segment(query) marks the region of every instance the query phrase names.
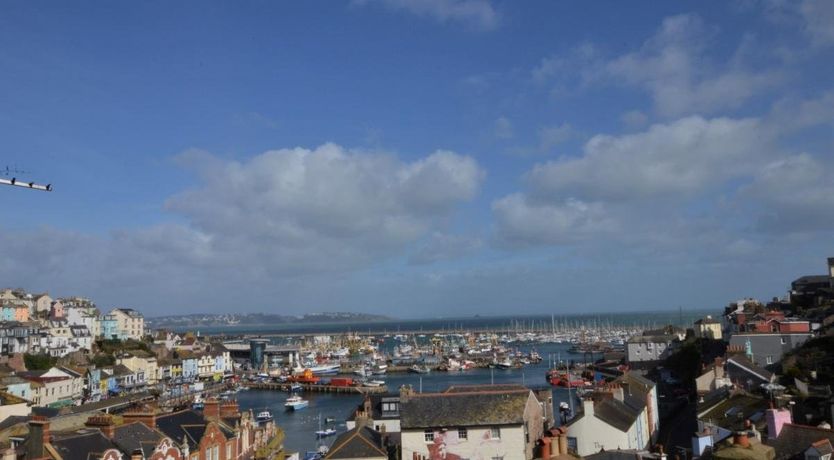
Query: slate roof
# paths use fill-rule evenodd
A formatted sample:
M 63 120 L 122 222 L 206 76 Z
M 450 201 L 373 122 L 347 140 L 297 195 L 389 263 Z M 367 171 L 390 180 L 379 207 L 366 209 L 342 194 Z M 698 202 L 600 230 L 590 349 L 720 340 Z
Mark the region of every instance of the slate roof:
M 190 449 L 197 446 L 206 428 L 206 422 L 200 414 L 191 410 L 186 410 L 166 415 L 158 416 L 156 420 L 157 429 L 176 442 L 181 443 L 185 435 Z
M 768 444 L 776 449 L 776 460 L 783 459 L 804 458 L 804 452 L 813 444 L 824 439 L 834 443 L 834 430 L 815 427 L 811 426 L 794 424 L 784 424 L 777 439 L 768 440 Z
M 357 427 L 339 435 L 332 445 L 325 459 L 347 459 L 370 458 L 388 458 L 388 454 L 383 445 L 382 435 L 376 431 L 368 427 Z
M 774 374 L 771 372 L 763 368 L 756 365 L 752 362 L 744 355 L 736 355 L 727 359 L 725 366 L 732 364 L 748 373 L 758 377 L 763 380 L 768 382 L 772 381 Z
M 51 440 L 51 444 L 61 456 L 63 460 L 88 460 L 100 458 L 103 452 L 114 447 L 110 440 L 98 430 L 92 430 L 86 433 L 73 435 L 61 438 L 56 437 Z
M 454 385 L 449 387 L 441 393 L 468 393 L 484 391 L 504 391 L 502 392 L 517 391 L 528 392 L 529 390 L 522 385 L 518 384 L 473 384 L 469 385 Z
M 615 399 L 608 399 L 608 398 L 594 405 L 594 416 L 605 422 L 609 425 L 623 432 L 627 432 L 640 415 L 640 410 L 636 409 L 630 405 Z
M 523 414 L 530 394 L 529 390 L 525 392 L 482 392 L 439 394 L 441 393 L 412 395 L 400 400 L 401 427 L 406 428 L 419 428 L 453 426 L 518 425 L 523 423 Z
M 113 443 L 117 445 L 120 450 L 128 455 L 137 449 L 141 449 L 148 457 L 163 437 L 162 434 L 148 427 L 144 423 L 138 422 L 134 422 L 128 424 L 119 426 L 114 429 Z

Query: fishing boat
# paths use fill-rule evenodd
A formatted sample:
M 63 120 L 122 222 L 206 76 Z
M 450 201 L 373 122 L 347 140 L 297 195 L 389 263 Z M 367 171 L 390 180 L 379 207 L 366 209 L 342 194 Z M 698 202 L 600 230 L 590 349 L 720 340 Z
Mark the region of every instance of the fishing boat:
M 298 383 L 294 383 L 290 385 L 290 391 L 293 392 L 299 392 L 303 390 L 303 387 Z
M 509 357 L 506 357 L 505 359 L 501 361 L 496 363 L 496 367 L 500 369 L 509 369 L 513 367 L 513 364 Z
M 427 374 L 431 372 L 429 367 L 425 365 L 421 366 L 417 364 L 414 364 L 414 365 L 410 367 L 408 371 L 411 373 L 423 374 Z
M 306 408 L 308 406 L 309 402 L 297 395 L 294 395 L 286 399 L 285 403 L 285 407 L 289 410 L 296 411 Z
M 332 428 L 326 428 L 328 429 L 320 430 L 316 431 L 315 434 L 319 437 L 325 437 L 330 436 L 336 434 L 337 430 L 336 430 Z
M 260 424 L 263 424 L 273 420 L 273 416 L 271 412 L 267 410 L 266 410 L 259 412 L 256 416 L 256 422 Z
M 388 366 L 384 363 L 381 362 L 374 364 L 372 371 L 373 376 L 374 375 L 384 375 L 387 371 Z

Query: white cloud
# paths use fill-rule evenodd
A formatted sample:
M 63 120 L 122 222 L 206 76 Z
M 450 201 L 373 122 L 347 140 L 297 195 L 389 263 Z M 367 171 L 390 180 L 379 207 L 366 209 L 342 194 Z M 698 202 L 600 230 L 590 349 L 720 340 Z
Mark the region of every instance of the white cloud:
M 669 117 L 695 113 L 713 113 L 717 111 L 737 108 L 756 94 L 781 82 L 784 76 L 779 72 L 770 70 L 755 70 L 746 68 L 737 60 L 726 65 L 719 65 L 707 56 L 706 51 L 714 32 L 705 26 L 698 15 L 680 15 L 666 18 L 655 35 L 645 42 L 639 51 L 623 55 L 610 61 L 606 66 L 606 71 L 611 78 L 643 88 L 651 94 L 658 114 Z M 742 40 L 740 47 L 749 48 L 749 41 Z
M 599 47 L 585 42 L 566 53 L 553 55 L 543 59 L 531 72 L 533 82 L 550 85 L 550 94 L 563 95 L 594 85 L 624 85 L 641 89 L 650 95 L 656 112 L 663 117 L 672 118 L 690 114 L 710 114 L 729 109 L 737 109 L 756 95 L 782 82 L 785 78 L 782 72 L 768 68 L 754 68 L 745 62 L 745 57 L 753 51 L 755 40 L 746 35 L 739 44 L 733 58 L 724 63 L 717 62 L 710 54 L 716 31 L 706 26 L 698 15 L 684 14 L 665 18 L 656 33 L 645 41 L 638 50 L 615 57 L 606 57 Z
M 374 3 L 379 3 L 393 10 L 402 10 L 418 16 L 429 17 L 441 23 L 460 22 L 482 30 L 488 30 L 496 28 L 499 23 L 499 15 L 489 0 L 354 0 L 352 4 L 362 6 Z
M 495 120 L 494 125 L 494 133 L 496 138 L 503 139 L 509 139 L 513 137 L 514 133 L 512 122 L 508 118 L 501 116 Z
M 520 193 L 514 193 L 493 202 L 492 208 L 496 223 L 498 244 L 505 246 L 564 245 L 592 237 L 614 232 L 617 225 L 600 202 L 589 203 L 572 198 L 559 202 L 537 202 Z
M 585 144 L 582 155 L 578 157 L 567 157 L 534 166 L 528 177 L 532 195 L 548 197 L 574 196 L 591 200 L 604 199 L 617 201 L 653 197 L 667 197 L 671 194 L 690 195 L 703 191 L 706 187 L 741 174 L 750 173 L 750 165 L 766 157 L 768 136 L 760 128 L 761 123 L 755 119 L 738 120 L 725 118 L 706 119 L 699 117 L 688 117 L 672 123 L 652 125 L 646 132 L 619 136 L 596 135 Z

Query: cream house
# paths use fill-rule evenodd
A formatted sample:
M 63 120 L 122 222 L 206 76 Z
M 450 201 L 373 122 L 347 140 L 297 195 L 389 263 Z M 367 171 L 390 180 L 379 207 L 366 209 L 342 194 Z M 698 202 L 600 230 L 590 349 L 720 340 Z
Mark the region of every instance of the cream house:
M 441 459 L 453 454 L 461 458 L 492 460 L 496 459 L 511 460 L 531 459 L 535 457 L 536 442 L 543 437 L 544 429 L 544 410 L 533 392 L 519 385 L 477 385 L 473 386 L 455 386 L 443 393 L 417 394 L 408 388 L 401 392 L 399 402 L 402 458 Z
M 115 308 L 109 314 L 114 317 L 116 321 L 116 327 L 119 332 L 119 336 L 131 339 L 141 340 L 144 335 L 144 318 L 142 314 L 135 310 L 126 308 Z
M 722 323 L 708 315 L 706 318 L 700 319 L 694 322 L 695 330 L 694 330 L 696 337 L 717 340 L 722 340 Z
M 83 376 L 68 369 L 63 369 L 54 367 L 46 371 L 32 371 L 20 373 L 19 376 L 24 379 L 30 381 L 32 388 L 32 402 L 37 406 L 59 407 L 73 404 L 81 398 L 83 390 Z

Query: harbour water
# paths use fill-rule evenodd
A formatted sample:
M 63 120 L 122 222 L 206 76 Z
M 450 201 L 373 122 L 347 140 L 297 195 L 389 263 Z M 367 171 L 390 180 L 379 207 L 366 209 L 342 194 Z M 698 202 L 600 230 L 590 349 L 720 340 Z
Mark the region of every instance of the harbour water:
M 340 433 L 346 430 L 345 420 L 362 401 L 362 396 L 356 394 L 302 393 L 303 397 L 309 401 L 309 408 L 296 412 L 286 412 L 283 405 L 288 394 L 281 391 L 250 390 L 238 392 L 237 398 L 242 409 L 251 409 L 256 413 L 268 408 L 275 417 L 275 421 L 286 433 L 285 447 L 291 451 L 303 452 L 314 449 L 319 445 L 314 432 L 319 429 L 319 416 L 323 428 L 333 427 Z M 583 361 L 584 355 L 569 353 L 570 344 L 524 344 L 518 347 L 523 353 L 535 349 L 544 358 L 542 362 L 512 369 L 473 369 L 461 372 L 448 372 L 436 371 L 422 375 L 410 373 L 391 373 L 382 377 L 386 382 L 389 391 L 396 392 L 403 385 L 410 385 L 417 391 L 430 392 L 441 391 L 452 385 L 466 384 L 513 383 L 534 387 L 550 386 L 545 379 L 545 373 L 552 361 L 563 360 Z M 555 409 L 558 413 L 559 403 L 569 401 L 568 389 L 553 387 Z M 322 441 L 328 445 L 333 442 L 336 436 L 330 436 Z M 327 418 L 335 419 L 335 423 L 325 424 Z M 576 405 L 575 391 L 571 391 L 573 398 Z

